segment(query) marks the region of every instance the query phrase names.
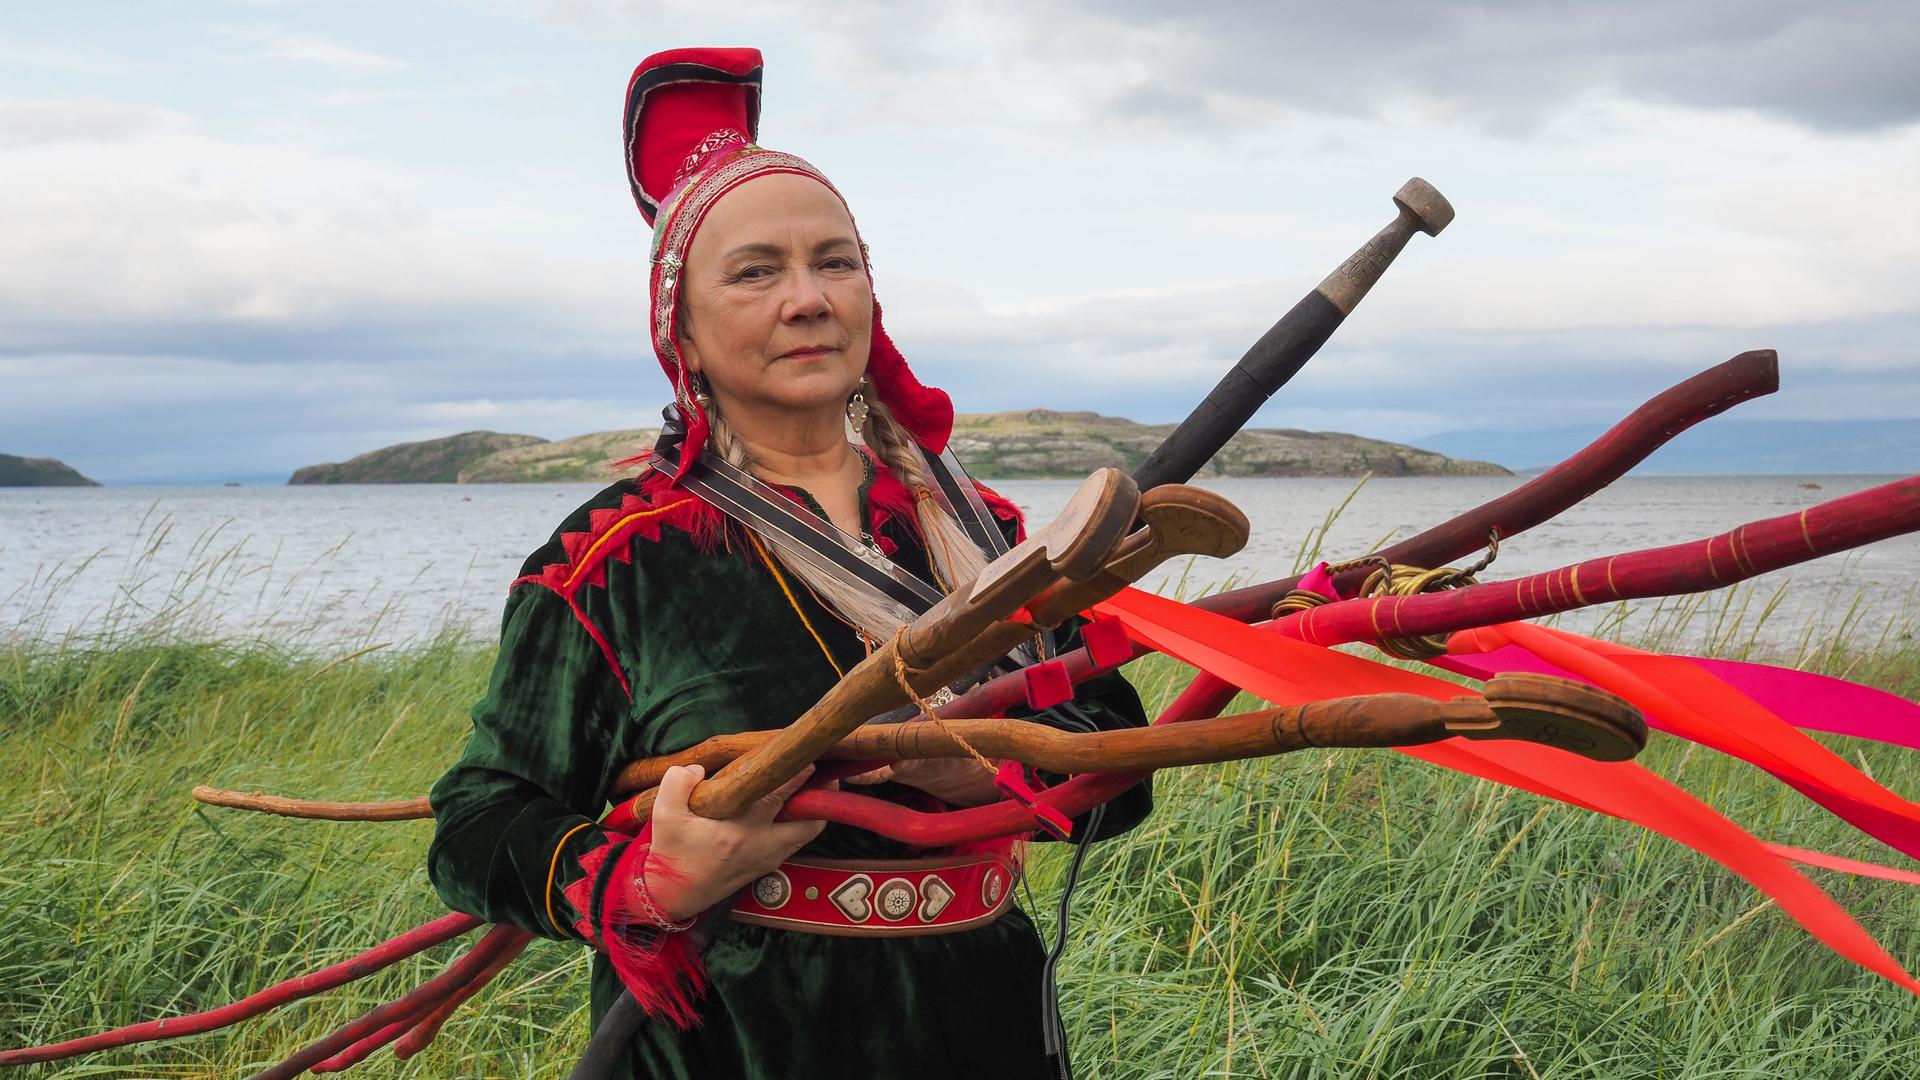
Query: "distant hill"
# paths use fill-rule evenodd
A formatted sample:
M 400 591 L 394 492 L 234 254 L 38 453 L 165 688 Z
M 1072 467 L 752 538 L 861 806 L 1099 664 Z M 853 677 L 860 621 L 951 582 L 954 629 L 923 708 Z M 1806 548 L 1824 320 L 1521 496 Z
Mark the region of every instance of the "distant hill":
M 59 460 L 50 458 L 31 458 L 0 453 L 0 487 L 97 486 L 101 486 Z
M 1719 417 L 1686 430 L 1636 469 L 1636 473 L 1656 475 L 1746 475 L 1901 474 L 1920 473 L 1920 419 L 1844 421 L 1748 421 Z M 1455 431 L 1422 438 L 1422 443 L 1443 453 L 1494 461 L 1517 470 L 1551 465 L 1581 448 L 1605 429 L 1603 425 L 1588 426 L 1500 431 Z
M 604 482 L 614 475 L 610 463 L 637 455 L 654 444 L 658 429 L 633 429 L 590 434 L 553 442 L 530 437 L 478 432 L 373 451 L 340 465 L 313 466 L 296 471 L 292 483 L 463 482 Z M 1094 412 L 1027 411 L 958 415 L 952 442 L 956 452 L 976 475 L 989 479 L 1080 477 L 1103 465 L 1132 469 L 1173 430 L 1173 425 L 1144 425 Z M 1206 476 L 1348 476 L 1371 472 L 1378 476 L 1506 475 L 1508 470 L 1485 462 L 1454 460 L 1432 451 L 1344 434 L 1256 428 L 1236 435 L 1201 475 Z M 489 448 L 488 440 L 510 440 Z
M 633 457 L 653 446 L 659 435 L 658 428 L 620 430 L 596 433 L 498 451 L 476 461 L 461 471 L 457 479 L 462 483 L 611 481 L 610 463 Z
M 1105 465 L 1132 470 L 1175 429 L 1173 424 L 1148 425 L 1095 413 L 1032 410 L 986 414 L 963 414 L 957 417 L 952 442 L 956 454 L 980 477 L 1005 479 L 1080 476 Z M 1234 437 L 1199 475 L 1241 477 L 1354 476 L 1369 472 L 1377 476 L 1507 475 L 1507 469 L 1481 461 L 1455 460 L 1429 450 L 1341 433 L 1310 432 L 1296 429 L 1246 429 Z
M 544 439 L 535 436 L 476 431 L 431 440 L 399 444 L 356 456 L 343 463 L 312 465 L 295 470 L 287 483 L 291 484 L 457 483 L 461 472 L 481 459 L 501 451 L 545 443 Z

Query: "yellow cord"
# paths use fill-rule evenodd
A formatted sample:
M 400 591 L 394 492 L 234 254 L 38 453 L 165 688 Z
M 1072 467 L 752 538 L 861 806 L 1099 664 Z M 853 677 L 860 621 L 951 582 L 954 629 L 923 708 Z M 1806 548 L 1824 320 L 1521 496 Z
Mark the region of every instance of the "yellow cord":
M 1462 570 L 1449 567 L 1431 569 L 1392 563 L 1377 554 L 1328 567 L 1329 574 L 1336 576 L 1347 571 L 1369 566 L 1374 567 L 1356 594 L 1358 598 L 1406 597 L 1425 593 L 1472 586 L 1478 583 L 1476 575 L 1492 564 L 1499 551 L 1499 534 L 1495 529 L 1489 533 L 1487 554 L 1479 562 Z M 1397 637 L 1382 636 L 1372 644 L 1393 657 L 1411 660 L 1427 660 L 1445 654 L 1447 634 L 1432 634 L 1421 636 Z M 1331 602 L 1330 598 L 1309 590 L 1295 589 L 1272 606 L 1271 616 L 1276 619 Z
M 829 664 L 840 678 L 845 679 L 845 672 L 835 659 L 821 637 L 803 611 L 785 578 L 756 535 L 750 531 L 746 534 L 756 552 L 773 576 L 794 611 L 825 657 Z
M 553 904 L 554 883 L 557 875 L 557 868 L 562 850 L 573 835 L 595 824 L 590 820 L 576 826 L 565 834 L 556 846 L 550 864 L 545 893 L 546 913 L 550 923 L 558 933 L 568 934 L 568 928 L 563 927 L 558 923 Z

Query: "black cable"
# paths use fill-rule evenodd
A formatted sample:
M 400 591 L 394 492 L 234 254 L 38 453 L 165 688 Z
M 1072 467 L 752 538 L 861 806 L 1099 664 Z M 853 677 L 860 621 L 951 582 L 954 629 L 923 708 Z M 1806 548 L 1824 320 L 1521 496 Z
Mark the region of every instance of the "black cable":
M 1075 851 L 1063 885 L 1058 905 L 1054 940 L 1043 967 L 1041 992 L 1043 1039 L 1047 1055 L 1054 1060 L 1061 1080 L 1072 1080 L 1072 1071 L 1059 1004 L 1057 971 L 1067 941 L 1072 899 L 1084 861 L 1106 810 L 1103 805 L 1095 807 L 1087 816 L 1085 826 L 1075 843 Z
M 1073 1074 L 1065 1036 L 1064 1023 L 1060 1014 L 1057 975 L 1067 940 L 1073 895 L 1091 843 L 1101 828 L 1105 810 L 1105 805 L 1096 807 L 1087 814 L 1075 839 L 1075 848 L 1057 905 L 1055 936 L 1043 966 L 1041 992 L 1043 1043 L 1048 1057 L 1054 1061 L 1061 1080 L 1072 1080 Z M 1051 720 L 1063 729 L 1085 732 L 1099 731 L 1099 723 L 1070 700 L 1045 711 Z

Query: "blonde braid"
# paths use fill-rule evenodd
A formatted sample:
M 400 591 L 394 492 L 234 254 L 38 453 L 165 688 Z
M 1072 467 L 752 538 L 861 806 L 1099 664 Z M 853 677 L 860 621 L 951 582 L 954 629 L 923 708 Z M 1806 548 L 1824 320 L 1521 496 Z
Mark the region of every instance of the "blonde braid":
M 914 496 L 915 513 L 935 572 L 948 591 L 971 581 L 986 567 L 986 557 L 957 522 L 932 496 L 922 464 L 921 449 L 884 403 L 869 394 L 868 415 L 860 436 Z

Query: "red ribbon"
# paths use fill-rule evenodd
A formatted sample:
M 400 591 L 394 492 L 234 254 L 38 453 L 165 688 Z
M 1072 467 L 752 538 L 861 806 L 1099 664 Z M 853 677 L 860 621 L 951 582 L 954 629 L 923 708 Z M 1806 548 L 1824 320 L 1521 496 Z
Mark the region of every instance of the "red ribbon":
M 1920 985 L 1846 910 L 1778 853 L 1683 790 L 1634 763 L 1599 763 L 1536 744 L 1476 743 L 1453 739 L 1427 746 L 1401 749 L 1409 756 L 1635 823 L 1697 850 L 1753 884 L 1831 950 L 1920 996 Z M 1100 606 L 1099 610 L 1120 619 L 1137 641 L 1196 666 L 1279 705 L 1353 693 L 1386 692 L 1413 693 L 1444 700 L 1460 695 L 1460 686 L 1285 637 L 1287 623 L 1274 624 L 1267 632 L 1137 590 L 1128 590 Z

